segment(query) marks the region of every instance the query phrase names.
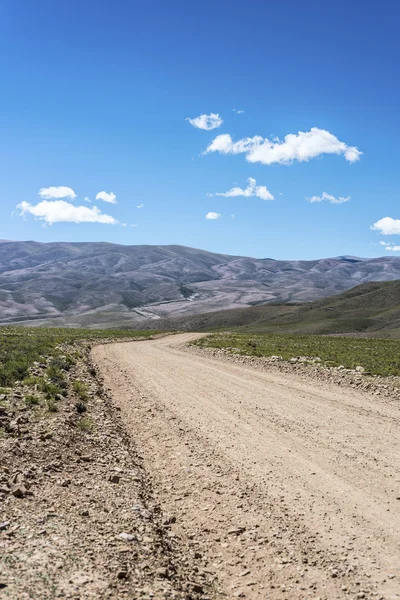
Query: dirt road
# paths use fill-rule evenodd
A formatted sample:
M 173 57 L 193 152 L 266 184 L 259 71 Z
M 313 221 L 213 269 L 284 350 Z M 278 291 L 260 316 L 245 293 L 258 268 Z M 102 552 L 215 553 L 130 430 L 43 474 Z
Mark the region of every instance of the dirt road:
M 107 345 L 94 348 L 93 357 L 103 376 L 105 385 L 122 415 L 153 479 L 158 499 L 166 515 L 173 523 L 171 536 L 187 547 L 187 560 L 197 562 L 199 569 L 216 576 L 214 597 L 291 599 L 304 598 L 400 598 L 400 409 L 394 401 L 286 374 L 218 360 L 186 350 L 183 345 L 197 336 L 183 334 L 151 341 Z

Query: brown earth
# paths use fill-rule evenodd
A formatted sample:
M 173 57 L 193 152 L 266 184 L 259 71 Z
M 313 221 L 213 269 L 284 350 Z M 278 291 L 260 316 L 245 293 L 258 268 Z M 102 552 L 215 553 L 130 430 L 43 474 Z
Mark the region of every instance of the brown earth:
M 196 337 L 193 333 L 138 343 L 112 344 L 93 348 L 93 359 L 101 372 L 113 405 L 120 409 L 121 421 L 143 455 L 143 468 L 151 475 L 154 500 L 173 520 L 169 535 L 186 553 L 195 571 L 215 581 L 213 591 L 207 597 L 293 599 L 400 598 L 400 468 L 399 405 L 395 395 L 386 397 L 369 390 L 358 390 L 326 380 L 284 371 L 265 363 L 249 363 L 241 357 L 218 360 L 204 352 L 188 351 L 182 345 Z
M 48 411 L 43 397 L 40 404 L 29 406 L 23 398 L 30 390 L 21 381 L 0 398 L 0 598 L 13 600 L 94 599 L 162 599 L 203 600 L 217 589 L 210 574 L 198 569 L 197 560 L 170 531 L 173 516 L 164 513 L 154 496 L 151 479 L 145 471 L 142 458 L 131 436 L 127 435 L 120 413 L 111 404 L 101 385 L 97 381 L 87 345 L 78 343 L 74 347 L 62 349 L 67 353 L 78 350 L 82 357 L 64 376 L 68 385 L 65 395 L 57 400 L 57 411 Z M 87 387 L 86 411 L 81 415 L 77 410 L 78 399 L 73 389 L 73 383 L 78 380 Z M 35 375 L 45 375 L 47 365 L 36 363 L 31 371 Z

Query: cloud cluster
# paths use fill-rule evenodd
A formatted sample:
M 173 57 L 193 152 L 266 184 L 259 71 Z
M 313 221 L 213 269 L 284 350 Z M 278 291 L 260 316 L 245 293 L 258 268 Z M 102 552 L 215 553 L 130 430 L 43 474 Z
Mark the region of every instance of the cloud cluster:
M 324 191 L 321 196 L 313 196 L 309 198 L 305 198 L 311 203 L 317 203 L 321 202 L 325 200 L 333 204 L 341 204 L 349 201 L 351 198 L 350 196 L 346 197 L 335 197 L 332 195 L 328 194 Z
M 49 225 L 62 222 L 77 223 L 91 223 L 116 224 L 119 222 L 113 217 L 103 213 L 95 206 L 91 208 L 87 206 L 77 206 L 63 200 L 56 200 L 52 201 L 44 200 L 35 205 L 25 202 L 18 204 L 17 208 L 21 216 L 25 216 L 29 214 Z
M 396 251 L 394 252 L 400 251 L 400 246 L 392 244 L 391 242 L 384 241 L 380 241 L 380 245 L 384 246 L 386 251 Z
M 193 119 L 189 118 L 185 119 L 194 127 L 200 129 L 209 131 L 217 128 L 221 126 L 223 122 L 222 118 L 216 113 L 210 113 L 209 115 L 203 114 Z
M 108 193 L 104 191 L 102 191 L 96 194 L 96 200 L 101 200 L 108 203 L 115 204 L 117 203 L 116 196 L 113 192 Z
M 74 199 L 76 198 L 76 194 L 72 188 L 65 186 L 53 186 L 46 188 L 41 188 L 38 193 L 39 196 L 45 199 L 60 199 L 65 198 Z
M 216 137 L 206 149 L 205 154 L 215 152 L 223 154 L 245 154 L 248 161 L 252 163 L 260 163 L 268 165 L 276 163 L 283 164 L 289 164 L 295 161 L 303 162 L 324 154 L 343 154 L 346 160 L 351 163 L 358 161 L 363 153 L 354 146 L 348 146 L 328 131 L 314 127 L 310 131 L 286 135 L 283 141 L 277 139 L 271 140 L 258 136 L 244 138 L 234 142 L 230 134 L 222 134 Z
M 215 193 L 216 196 L 231 197 L 258 197 L 264 200 L 274 200 L 274 197 L 271 193 L 266 186 L 257 186 L 255 179 L 251 177 L 247 179 L 248 184 L 245 189 L 238 187 L 234 187 L 226 192 L 219 193 Z M 212 196 L 212 194 L 209 195 Z
M 205 218 L 209 220 L 216 220 L 221 218 L 221 214 L 214 212 L 208 212 Z
M 375 222 L 370 228 L 379 232 L 384 235 L 389 235 L 400 234 L 400 219 L 394 219 L 390 217 L 385 217 Z

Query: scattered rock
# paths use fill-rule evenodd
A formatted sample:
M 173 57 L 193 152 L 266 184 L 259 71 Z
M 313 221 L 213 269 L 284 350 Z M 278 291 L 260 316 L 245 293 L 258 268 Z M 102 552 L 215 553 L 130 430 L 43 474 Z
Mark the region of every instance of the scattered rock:
M 238 535 L 244 532 L 245 531 L 245 527 L 236 527 L 228 530 L 227 533 L 229 535 Z
M 126 541 L 127 541 L 131 542 L 136 540 L 137 539 L 136 536 L 125 532 L 121 532 L 118 537 Z
M 117 577 L 120 581 L 121 580 L 127 579 L 128 575 L 128 570 L 126 569 L 122 569 L 117 572 Z
M 18 498 L 24 498 L 27 494 L 27 489 L 24 485 L 20 484 L 16 484 L 11 490 L 12 495 Z

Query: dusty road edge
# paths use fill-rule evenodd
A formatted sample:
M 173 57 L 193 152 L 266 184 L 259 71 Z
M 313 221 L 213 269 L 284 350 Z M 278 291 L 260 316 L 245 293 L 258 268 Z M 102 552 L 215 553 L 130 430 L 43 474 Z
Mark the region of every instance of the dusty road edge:
M 97 373 L 91 358 L 92 346 L 81 342 L 79 346 L 82 357 L 66 375 L 68 382 L 68 397 L 59 400 L 57 413 L 43 414 L 35 406 L 28 409 L 23 399 L 28 390 L 22 384 L 15 386 L 3 402 L 1 416 L 7 427 L 7 433 L 0 441 L 0 499 L 1 511 L 0 536 L 0 593 L 3 598 L 35 598 L 46 599 L 78 595 L 82 598 L 145 598 L 173 598 L 202 599 L 219 597 L 216 582 L 190 561 L 190 555 L 179 539 L 169 533 L 174 518 L 164 514 L 154 495 L 152 480 L 143 465 L 143 459 L 135 445 L 134 439 L 127 432 L 119 412 L 104 389 L 101 375 Z M 71 388 L 75 380 L 85 382 L 89 397 L 84 415 L 76 411 L 77 396 Z M 87 427 L 80 428 L 81 421 L 86 419 Z M 35 372 L 39 373 L 42 368 L 36 365 Z

